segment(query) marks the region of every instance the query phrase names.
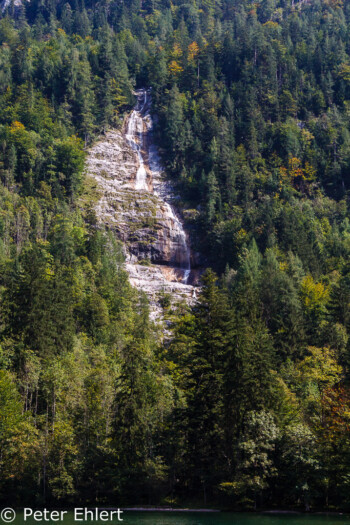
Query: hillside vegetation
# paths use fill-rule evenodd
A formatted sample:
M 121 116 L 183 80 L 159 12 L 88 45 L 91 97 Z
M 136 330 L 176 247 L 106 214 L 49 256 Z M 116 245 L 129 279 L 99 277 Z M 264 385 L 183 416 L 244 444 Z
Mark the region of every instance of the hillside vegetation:
M 193 504 L 252 509 L 259 507 L 350 508 L 350 229 L 349 212 L 350 166 L 350 3 L 339 0 L 293 2 L 270 0 L 252 3 L 242 0 L 147 0 L 141 1 L 23 0 L 21 6 L 8 5 L 0 20 L 0 497 L 8 504 L 140 504 Z M 133 88 L 151 87 L 157 139 L 164 165 L 179 194 L 194 248 L 207 269 L 197 306 L 173 312 L 173 339 L 164 344 L 149 320 L 147 300 L 130 286 L 123 265 L 122 247 L 112 234 L 98 226 L 93 209 L 97 197 L 84 178 L 85 148 L 109 127 L 121 127 L 124 116 L 134 104 Z

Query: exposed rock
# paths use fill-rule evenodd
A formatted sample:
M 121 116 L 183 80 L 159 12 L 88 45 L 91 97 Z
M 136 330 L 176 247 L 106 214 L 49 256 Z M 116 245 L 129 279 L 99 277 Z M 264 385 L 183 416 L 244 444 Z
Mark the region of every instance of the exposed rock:
M 96 213 L 99 221 L 114 231 L 124 243 L 127 263 L 126 267 L 133 285 L 145 291 L 149 298 L 153 318 L 158 318 L 161 311 L 160 301 L 164 294 L 170 294 L 173 303 L 185 300 L 188 304 L 196 300 L 196 290 L 193 285 L 197 279 L 196 272 L 191 272 L 190 262 L 191 258 L 189 242 L 181 220 L 174 207 L 174 194 L 171 185 L 165 180 L 156 148 L 152 141 L 152 120 L 149 112 L 150 100 L 149 92 L 141 90 L 136 92 L 138 103 L 130 115 L 122 131 L 110 130 L 90 149 L 87 161 L 87 172 L 97 180 L 100 199 L 96 207 Z

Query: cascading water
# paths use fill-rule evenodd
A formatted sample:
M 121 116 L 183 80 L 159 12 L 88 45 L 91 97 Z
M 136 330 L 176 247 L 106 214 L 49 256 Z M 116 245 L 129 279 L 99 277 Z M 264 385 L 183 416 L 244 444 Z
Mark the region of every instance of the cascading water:
M 143 105 L 140 109 L 140 98 L 138 101 L 136 108 L 132 112 L 129 118 L 126 136 L 126 139 L 128 143 L 137 154 L 139 165 L 136 175 L 135 185 L 135 189 L 140 190 L 148 190 L 147 183 L 147 173 L 145 167 L 141 149 L 143 144 L 143 119 L 141 115 L 141 112 L 147 101 L 147 94 L 145 93 Z
M 191 254 L 187 237 L 180 219 L 176 211 L 174 190 L 169 182 L 165 178 L 157 149 L 152 140 L 152 130 L 153 124 L 150 112 L 150 91 L 140 90 L 136 92 L 137 104 L 127 120 L 125 130 L 110 129 L 89 149 L 87 161 L 87 175 L 93 179 L 92 188 L 96 186 L 96 194 L 100 196 L 95 207 L 98 223 L 113 232 L 116 237 L 122 241 L 126 258 L 125 267 L 132 285 L 146 293 L 150 307 L 150 315 L 153 320 L 162 322 L 164 312 L 163 305 L 164 294 L 168 295 L 173 306 L 183 303 L 192 304 L 196 301 L 196 286 L 199 276 L 198 269 L 191 270 Z
M 164 192 L 159 192 L 155 186 L 155 179 L 159 177 L 162 171 L 157 151 L 154 145 L 149 146 L 149 141 L 147 141 L 147 134 L 151 132 L 153 124 L 152 120 L 148 107 L 147 90 L 140 90 L 135 93 L 138 100 L 135 108 L 130 115 L 127 127 L 126 139 L 128 143 L 137 154 L 139 164 L 136 175 L 135 182 L 135 189 L 148 191 L 151 186 L 155 195 L 162 199 L 164 204 L 163 210 L 163 217 L 169 221 L 170 225 L 171 235 L 177 239 L 175 251 L 171 255 L 171 263 L 175 266 L 181 268 L 183 271 L 182 283 L 187 284 L 191 273 L 190 252 L 185 231 L 181 222 L 177 216 L 175 210 L 171 204 L 164 200 Z M 147 175 L 146 165 L 147 165 L 150 181 L 147 185 Z M 148 162 L 144 159 L 144 154 L 148 157 Z M 164 243 L 168 242 L 165 238 Z

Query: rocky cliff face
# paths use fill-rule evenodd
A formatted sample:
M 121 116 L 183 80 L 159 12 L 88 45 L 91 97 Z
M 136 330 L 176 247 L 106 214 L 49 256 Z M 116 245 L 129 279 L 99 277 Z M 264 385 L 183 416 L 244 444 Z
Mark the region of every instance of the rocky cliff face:
M 185 300 L 190 303 L 195 300 L 196 290 L 193 284 L 195 272 L 191 272 L 191 253 L 188 239 L 181 220 L 173 204 L 174 194 L 170 184 L 164 178 L 157 151 L 152 141 L 152 120 L 150 114 L 150 94 L 145 90 L 136 91 L 137 105 L 130 115 L 122 131 L 111 130 L 90 149 L 87 162 L 88 175 L 94 177 L 98 184 L 100 199 L 96 207 L 98 220 L 114 231 L 119 238 L 124 242 L 127 262 L 126 267 L 133 285 L 145 291 L 149 298 L 153 317 L 157 318 L 161 312 L 160 302 L 164 294 L 169 294 L 173 303 Z

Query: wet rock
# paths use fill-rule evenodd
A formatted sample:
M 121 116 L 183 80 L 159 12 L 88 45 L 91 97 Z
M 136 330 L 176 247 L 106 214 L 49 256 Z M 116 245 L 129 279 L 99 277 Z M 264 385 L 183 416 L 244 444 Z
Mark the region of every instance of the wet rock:
M 87 175 L 95 178 L 100 197 L 95 209 L 98 220 L 112 230 L 124 242 L 127 262 L 126 267 L 133 285 L 146 292 L 150 301 L 152 317 L 157 318 L 161 312 L 161 297 L 169 293 L 173 304 L 182 300 L 192 304 L 196 299 L 197 292 L 194 286 L 198 281 L 197 272 L 191 270 L 191 253 L 188 238 L 179 215 L 174 206 L 175 197 L 172 187 L 165 179 L 156 148 L 152 141 L 152 120 L 149 112 L 150 104 L 150 94 L 143 89 L 136 93 L 138 102 L 127 121 L 123 131 L 110 130 L 89 150 L 87 162 Z

